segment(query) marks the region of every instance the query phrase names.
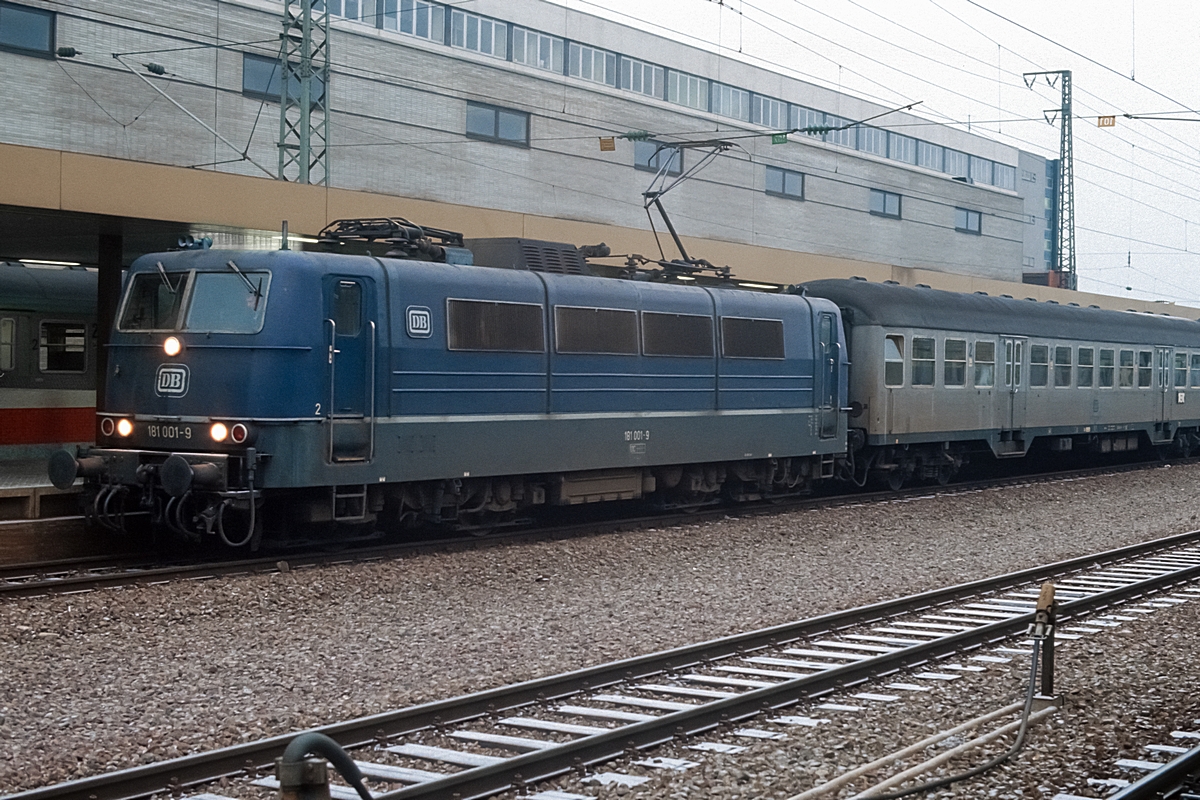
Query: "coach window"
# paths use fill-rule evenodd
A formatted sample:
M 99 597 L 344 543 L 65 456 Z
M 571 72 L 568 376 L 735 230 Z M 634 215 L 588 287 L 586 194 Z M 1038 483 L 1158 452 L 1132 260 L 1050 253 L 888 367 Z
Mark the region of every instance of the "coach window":
M 1055 349 L 1054 361 L 1055 387 L 1070 387 L 1072 383 L 1072 348 L 1068 346 L 1057 346 Z
M 1098 376 L 1100 388 L 1112 388 L 1114 384 L 1114 350 L 1110 349 L 1101 349 L 1099 355 L 1099 369 Z
M 1077 386 L 1083 388 L 1089 388 L 1093 386 L 1094 368 L 1094 348 L 1089 348 L 1079 347 L 1078 353 Z
M 730 358 L 783 359 L 785 355 L 783 322 L 780 320 L 722 317 L 721 322 L 722 356 Z
M 991 387 L 994 382 L 995 342 L 989 341 L 977 341 L 974 345 L 974 359 L 975 363 L 974 386 L 979 387 Z
M 0 319 L 0 373 L 15 369 L 15 320 L 11 318 Z
M 1183 388 L 1187 386 L 1188 380 L 1188 354 L 1185 352 L 1176 352 L 1174 358 L 1174 385 L 1178 388 Z
M 43 372 L 66 372 L 83 373 L 86 367 L 86 327 L 83 323 L 67 322 L 42 322 L 41 327 L 39 369 Z
M 1119 361 L 1118 384 L 1119 388 L 1132 388 L 1134 385 L 1135 370 L 1134 365 L 1134 351 L 1130 350 L 1121 350 L 1119 353 Z
M 1138 356 L 1138 388 L 1147 388 L 1152 385 L 1153 373 L 1153 355 L 1151 351 L 1139 351 Z
M 904 364 L 903 360 L 904 346 L 904 337 L 900 335 L 888 335 L 885 339 L 885 351 L 884 355 L 885 365 L 885 386 L 902 386 L 904 382 Z
M 1200 387 L 1200 353 L 1193 353 L 1191 356 L 1190 368 L 1191 376 L 1190 385 L 1193 387 Z
M 953 386 L 965 386 L 967 356 L 966 341 L 958 339 L 946 339 L 944 345 L 944 385 L 948 387 Z
M 707 316 L 678 314 L 655 312 L 642 312 L 643 351 L 645 355 L 670 356 L 713 357 L 713 339 L 712 318 Z
M 935 340 L 932 338 L 914 337 L 912 341 L 912 386 L 934 386 L 936 357 Z
M 1047 345 L 1030 345 L 1030 376 L 1029 383 L 1031 387 L 1045 387 L 1048 382 L 1048 371 L 1049 349 Z
M 638 351 L 638 333 L 636 312 L 629 310 L 555 306 L 555 330 L 556 350 L 560 353 L 621 354 L 636 355 Z
M 452 350 L 527 352 L 544 352 L 543 306 L 532 304 L 449 299 L 448 304 L 448 347 Z
M 529 147 L 529 113 L 472 102 L 467 102 L 466 125 L 465 134 L 471 138 L 524 147 Z

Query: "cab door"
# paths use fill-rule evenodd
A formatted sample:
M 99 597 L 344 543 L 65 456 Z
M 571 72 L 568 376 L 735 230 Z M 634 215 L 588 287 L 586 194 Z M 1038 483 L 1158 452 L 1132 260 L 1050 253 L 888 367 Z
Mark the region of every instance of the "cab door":
M 367 277 L 331 275 L 325 277 L 324 286 L 327 342 L 328 408 L 326 419 L 329 432 L 327 458 L 329 462 L 368 461 L 373 457 L 374 405 L 376 330 L 374 281 Z
M 1026 410 L 1026 388 L 1024 384 L 1024 375 L 1023 364 L 1026 347 L 1026 340 L 1022 338 L 1006 337 L 1003 340 L 1004 356 L 1003 382 L 1004 390 L 999 396 L 997 406 L 999 415 L 998 426 L 1001 430 L 1020 430 L 1025 426 Z
M 837 339 L 837 326 L 833 314 L 821 312 L 818 325 L 817 382 L 818 413 L 820 418 L 819 435 L 821 439 L 830 439 L 836 436 L 839 410 L 838 393 L 840 358 L 840 344 Z

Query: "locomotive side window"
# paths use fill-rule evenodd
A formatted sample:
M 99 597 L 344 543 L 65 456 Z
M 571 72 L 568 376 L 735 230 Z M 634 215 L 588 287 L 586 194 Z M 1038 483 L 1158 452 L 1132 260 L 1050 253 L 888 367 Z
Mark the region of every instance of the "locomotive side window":
M 556 351 L 560 353 L 623 354 L 638 355 L 638 333 L 636 312 L 628 310 L 555 306 L 555 333 Z
M 190 281 L 190 273 L 170 273 L 165 272 L 139 273 L 134 276 L 126 297 L 123 313 L 118 328 L 123 331 L 146 331 L 176 329 L 179 323 L 179 313 Z
M 1081 388 L 1091 388 L 1093 384 L 1094 370 L 1094 348 L 1079 347 L 1078 353 L 1077 386 Z
M 974 345 L 975 370 L 974 383 L 975 387 L 991 387 L 994 382 L 995 348 L 995 342 L 987 341 L 977 341 Z
M 936 353 L 935 342 L 934 338 L 914 337 L 912 341 L 912 386 L 934 386 L 935 377 Z
M 902 386 L 904 382 L 903 358 L 904 346 L 904 337 L 900 335 L 888 335 L 885 339 L 885 350 L 884 354 L 885 364 L 885 386 Z
M 468 350 L 526 352 L 544 352 L 543 311 L 541 305 L 532 304 L 449 299 L 448 304 L 448 345 L 450 350 Z
M 1072 383 L 1072 349 L 1068 346 L 1056 346 L 1054 360 L 1055 370 L 1055 387 L 1070 387 Z
M 362 319 L 362 285 L 353 281 L 339 281 L 335 291 L 333 301 L 333 318 L 338 336 L 357 336 L 361 329 Z
M 0 322 L 0 372 L 15 369 L 15 320 L 11 318 L 2 318 Z
M 84 372 L 86 368 L 86 327 L 83 323 L 67 322 L 42 322 L 41 327 L 39 358 L 39 367 L 42 372 Z
M 1030 345 L 1030 354 L 1029 386 L 1034 387 L 1045 387 L 1048 383 L 1048 375 L 1049 349 L 1047 345 Z
M 231 272 L 196 272 L 184 328 L 193 331 L 232 333 L 258 333 L 263 327 L 270 276 L 267 272 Z
M 650 312 L 643 312 L 642 318 L 643 336 L 643 352 L 647 355 L 713 357 L 713 339 L 712 318 L 707 316 Z
M 784 333 L 782 320 L 754 319 L 730 317 L 721 317 L 722 355 L 726 358 L 784 359 L 785 355 L 784 350 Z
M 966 341 L 959 339 L 946 339 L 944 355 L 944 386 L 965 386 L 967 355 Z
M 1200 353 L 1194 353 L 1191 355 L 1190 378 L 1191 378 L 1190 383 L 1192 387 L 1200 387 Z
M 1174 357 L 1174 383 L 1176 387 L 1182 388 L 1187 386 L 1188 376 L 1188 354 L 1177 352 Z
M 1112 388 L 1114 383 L 1114 350 L 1110 349 L 1101 349 L 1099 356 L 1099 386 L 1102 388 Z
M 1118 377 L 1120 388 L 1132 388 L 1134 385 L 1134 351 L 1130 350 L 1121 350 L 1119 354 L 1120 363 Z
M 1138 356 L 1138 384 L 1139 388 L 1147 388 L 1152 385 L 1153 367 L 1153 355 L 1151 351 L 1139 351 Z

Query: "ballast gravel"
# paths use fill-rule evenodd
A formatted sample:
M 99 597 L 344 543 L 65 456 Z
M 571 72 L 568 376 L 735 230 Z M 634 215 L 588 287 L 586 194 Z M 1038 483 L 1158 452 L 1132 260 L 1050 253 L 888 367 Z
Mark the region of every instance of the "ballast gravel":
M 270 574 L 0 602 L 0 793 L 10 793 L 713 638 L 1199 528 L 1194 499 L 1200 464 L 1137 472 L 621 533 Z M 1080 771 L 1085 758 L 1106 759 L 1142 726 L 1154 729 L 1181 725 L 1187 713 L 1200 720 L 1200 707 L 1185 708 L 1179 686 L 1195 695 L 1197 606 L 1192 603 L 1063 649 L 1081 671 L 1068 691 L 1083 692 L 1084 722 L 1126 738 L 1113 742 L 1073 728 L 1059 751 L 1034 744 L 1025 757 Z M 600 790 L 603 797 L 786 797 L 880 749 L 887 751 L 925 736 L 929 726 L 951 725 L 1015 699 L 1026 669 L 1015 662 L 1007 682 L 962 679 L 927 703 L 913 699 L 848 722 L 858 734 L 800 749 L 764 747 L 762 762 L 723 761 L 707 753 L 702 784 L 686 774 L 633 789 Z M 977 781 L 974 795 L 951 789 L 940 796 L 1038 797 L 1045 778 L 1010 789 Z M 1063 713 L 1042 729 L 1067 729 Z

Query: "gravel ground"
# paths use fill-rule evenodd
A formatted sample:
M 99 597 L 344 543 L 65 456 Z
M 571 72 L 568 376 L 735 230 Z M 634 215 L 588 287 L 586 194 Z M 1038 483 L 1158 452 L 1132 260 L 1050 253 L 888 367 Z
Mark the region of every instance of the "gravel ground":
M 451 554 L 431 554 L 384 564 L 356 565 L 1 603 L 0 622 L 0 793 L 21 790 L 721 636 L 1197 528 L 1192 498 L 1200 467 L 1193 465 L 934 498 L 803 512 Z M 1116 689 L 1109 714 L 1131 731 L 1136 708 Z M 910 741 L 891 734 L 881 721 L 879 741 Z M 1191 648 L 1194 623 L 1177 640 Z M 1126 671 L 1160 674 L 1135 663 Z M 1146 658 L 1167 658 L 1173 647 Z

